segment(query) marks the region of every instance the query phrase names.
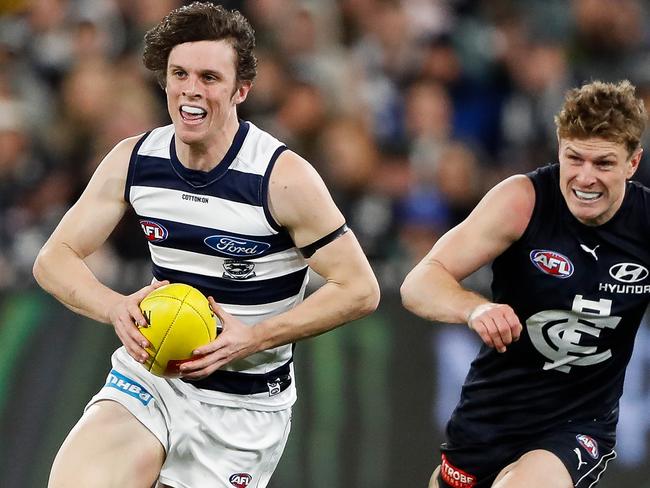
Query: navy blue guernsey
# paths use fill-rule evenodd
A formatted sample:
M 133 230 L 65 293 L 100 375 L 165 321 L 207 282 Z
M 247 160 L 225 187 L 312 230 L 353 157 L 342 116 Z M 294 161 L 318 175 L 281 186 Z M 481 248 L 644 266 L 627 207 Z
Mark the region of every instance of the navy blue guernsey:
M 447 427 L 449 439 L 452 443 L 481 444 L 540 434 L 569 422 L 598 420 L 601 428 L 614 434 L 618 417 L 618 402 L 623 390 L 625 369 L 632 353 L 634 339 L 650 297 L 650 190 L 635 182 L 628 182 L 622 206 L 609 222 L 597 227 L 584 226 L 570 213 L 559 187 L 559 164 L 541 168 L 527 175 L 533 182 L 536 198 L 533 214 L 523 236 L 493 262 L 493 302 L 510 304 L 523 325 L 522 337 L 502 354 L 484 345 L 472 364 L 461 393 L 461 399 Z
M 278 157 L 287 147 L 249 122 L 242 121 L 231 145 L 223 159 L 210 171 L 191 170 L 183 165 L 176 155 L 174 125 L 156 128 L 141 139 L 133 150 L 128 172 L 125 197 L 137 214 L 151 254 L 153 276 L 158 280 L 187 283 L 212 296 L 230 314 L 251 325 L 288 310 L 302 301 L 308 278 L 306 261 L 293 242 L 288 232 L 273 219 L 268 206 L 268 191 L 270 174 Z M 222 367 L 207 379 L 178 385 L 186 391 L 201 389 L 215 391 L 210 396 L 225 404 L 232 404 L 231 393 L 240 393 L 239 404 L 253 401 L 259 408 L 275 408 L 288 403 L 295 393 L 269 398 L 269 392 L 250 395 L 247 389 L 257 378 L 266 381 L 264 375 L 288 374 L 292 357 L 292 345 L 283 345 L 250 356 Z

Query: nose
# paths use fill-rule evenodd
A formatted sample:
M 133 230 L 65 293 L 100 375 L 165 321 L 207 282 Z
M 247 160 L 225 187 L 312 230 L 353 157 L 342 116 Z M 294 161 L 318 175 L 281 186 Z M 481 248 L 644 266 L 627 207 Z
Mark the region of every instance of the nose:
M 192 98 L 200 95 L 198 87 L 197 78 L 193 76 L 189 76 L 186 80 L 182 90 L 182 95 L 189 98 Z
M 587 163 L 580 166 L 575 178 L 579 185 L 587 187 L 593 184 L 596 180 L 593 164 Z

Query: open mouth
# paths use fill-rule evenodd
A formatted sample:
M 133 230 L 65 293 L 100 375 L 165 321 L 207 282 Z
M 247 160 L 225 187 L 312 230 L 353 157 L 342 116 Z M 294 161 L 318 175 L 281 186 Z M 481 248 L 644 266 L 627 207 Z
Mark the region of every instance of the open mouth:
M 585 201 L 592 201 L 598 199 L 601 195 L 602 197 L 602 192 L 590 192 L 573 189 L 573 192 L 576 197 L 580 200 Z
M 189 122 L 194 121 L 199 121 L 204 119 L 207 115 L 207 111 L 199 107 L 192 106 L 188 105 L 181 105 L 179 111 L 181 116 L 184 120 Z

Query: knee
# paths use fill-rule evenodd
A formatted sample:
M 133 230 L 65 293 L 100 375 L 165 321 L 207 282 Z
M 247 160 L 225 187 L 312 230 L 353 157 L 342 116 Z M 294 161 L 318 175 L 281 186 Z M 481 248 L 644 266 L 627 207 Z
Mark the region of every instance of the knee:
M 429 481 L 429 483 L 428 488 L 439 488 L 438 478 L 440 470 L 440 465 L 438 465 L 434 470 Z

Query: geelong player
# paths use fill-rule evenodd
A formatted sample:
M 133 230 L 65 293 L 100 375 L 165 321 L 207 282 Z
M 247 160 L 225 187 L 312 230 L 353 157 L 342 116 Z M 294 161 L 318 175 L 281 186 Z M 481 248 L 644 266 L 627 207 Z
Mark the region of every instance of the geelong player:
M 461 398 L 448 424 L 440 464 L 432 477 L 430 486 L 462 488 L 545 488 L 594 487 L 615 454 L 614 449 L 619 400 L 636 333 L 650 297 L 650 190 L 631 180 L 642 157 L 640 142 L 647 121 L 646 109 L 628 80 L 613 84 L 596 81 L 569 91 L 563 107 L 556 117 L 560 161 L 527 174 L 510 177 L 489 192 L 465 221 L 448 232 L 406 278 L 402 287 L 403 304 L 412 312 L 432 321 L 466 323 L 485 343 L 472 364 L 461 393 Z M 493 263 L 492 301 L 461 287 L 459 281 L 489 262 Z
M 120 142 L 103 160 L 77 203 L 67 213 L 38 256 L 33 271 L 40 285 L 72 310 L 113 326 L 123 346 L 114 353 L 107 383 L 91 401 L 56 456 L 48 483 L 51 488 L 76 486 L 120 488 L 162 486 L 189 488 L 247 486 L 265 487 L 281 456 L 290 428 L 291 407 L 296 398 L 292 361 L 292 343 L 327 331 L 375 310 L 379 297 L 378 284 L 359 245 L 314 168 L 272 136 L 237 116 L 237 106 L 246 99 L 256 74 L 253 28 L 240 13 L 207 3 L 194 3 L 173 11 L 145 35 L 144 65 L 156 74 L 165 91 L 172 124 Z M 142 367 L 147 343 L 137 326 L 147 326 L 137 304 L 151 291 L 165 282 L 185 282 L 205 292 L 224 327 L 216 341 L 196 350 L 197 359 L 182 366 L 182 378 L 166 379 L 153 376 Z M 99 283 L 83 260 L 105 242 L 130 204 L 140 218 L 143 236 L 149 240 L 154 282 L 127 297 Z M 303 302 L 308 266 L 324 277 L 327 283 Z

